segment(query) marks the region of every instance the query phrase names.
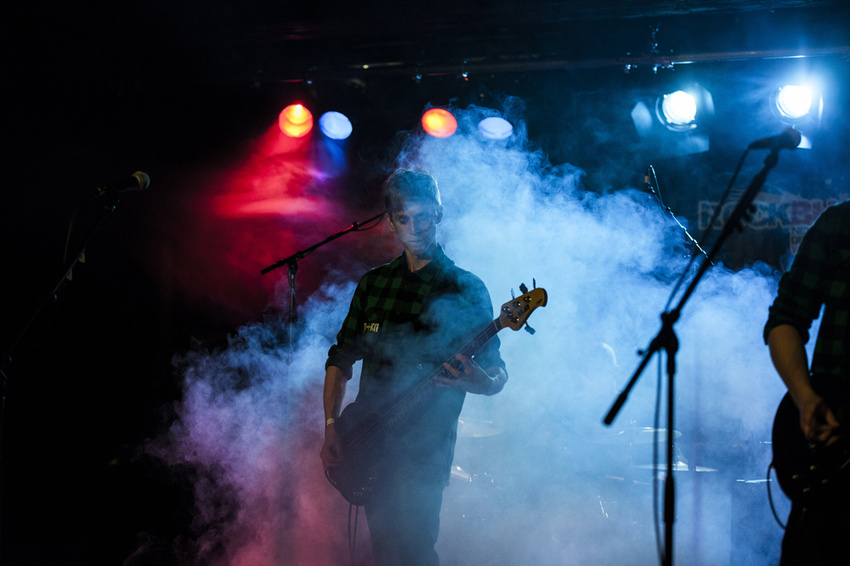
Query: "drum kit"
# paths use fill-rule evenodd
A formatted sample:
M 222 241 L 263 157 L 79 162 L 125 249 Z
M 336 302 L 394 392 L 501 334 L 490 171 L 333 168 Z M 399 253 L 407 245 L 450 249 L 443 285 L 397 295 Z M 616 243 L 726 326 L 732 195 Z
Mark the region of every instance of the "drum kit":
M 667 429 L 638 426 L 632 426 L 616 429 L 606 429 L 601 427 L 591 433 L 570 434 L 566 424 L 560 423 L 554 427 L 541 427 L 530 436 L 521 446 L 529 451 L 547 452 L 549 461 L 559 454 L 567 454 L 572 458 L 580 458 L 581 452 L 588 451 L 597 453 L 608 451 L 625 457 L 629 466 L 637 470 L 657 469 L 663 471 L 666 466 L 663 462 L 658 465 L 646 463 L 634 464 L 636 454 L 642 446 L 667 443 Z M 459 445 L 471 443 L 479 439 L 494 439 L 505 434 L 505 430 L 492 420 L 462 418 L 458 419 L 458 439 Z M 674 465 L 674 472 L 697 472 L 702 473 L 717 472 L 717 469 L 705 466 L 692 466 L 680 459 Z M 680 438 L 683 434 L 679 431 L 673 431 L 673 439 Z M 621 467 L 620 463 L 614 462 L 613 467 Z M 606 449 L 611 446 L 613 450 Z
M 490 437 L 502 434 L 503 430 L 490 420 L 476 419 L 470 419 L 461 417 L 458 421 L 458 438 L 479 438 Z
M 594 505 L 608 516 L 613 498 L 612 491 L 620 493 L 615 498 L 622 498 L 623 489 L 637 489 L 651 492 L 652 479 L 663 480 L 667 464 L 663 461 L 664 445 L 669 437 L 666 429 L 632 425 L 621 428 L 598 427 L 590 432 L 575 432 L 565 423 L 543 425 L 521 440 L 492 420 L 460 418 L 458 422 L 458 441 L 455 460 L 451 473 L 450 485 L 460 490 L 477 490 L 481 496 L 496 496 L 503 501 L 508 493 L 525 489 L 529 484 L 562 486 L 566 489 L 586 489 L 594 492 Z M 685 474 L 707 474 L 719 472 L 715 467 L 692 464 L 679 453 L 673 466 L 673 472 Z M 660 462 L 652 463 L 652 445 L 657 445 Z M 682 437 L 681 431 L 673 431 L 673 439 Z M 596 485 L 595 489 L 587 489 L 588 485 Z
M 458 423 L 458 437 L 449 485 L 444 494 L 441 521 L 445 531 L 469 544 L 479 540 L 483 531 L 509 540 L 516 534 L 517 522 L 522 522 L 533 534 L 516 543 L 533 547 L 515 550 L 521 554 L 531 551 L 553 552 L 592 546 L 591 541 L 610 540 L 615 547 L 605 549 L 615 556 L 626 554 L 626 548 L 644 548 L 654 533 L 652 509 L 653 482 L 662 479 L 665 472 L 663 457 L 668 430 L 632 425 L 623 427 L 576 430 L 567 423 L 546 423 L 528 426 L 525 430 L 502 426 L 497 419 L 473 419 L 462 416 Z M 718 471 L 714 467 L 693 464 L 681 455 L 673 467 L 677 475 L 703 478 Z M 491 560 L 478 563 L 503 563 L 504 545 L 495 544 L 492 537 L 482 537 L 486 541 L 474 550 L 482 557 L 493 555 Z M 657 466 L 651 463 L 654 447 L 663 458 Z M 673 438 L 682 438 L 682 432 L 674 431 Z

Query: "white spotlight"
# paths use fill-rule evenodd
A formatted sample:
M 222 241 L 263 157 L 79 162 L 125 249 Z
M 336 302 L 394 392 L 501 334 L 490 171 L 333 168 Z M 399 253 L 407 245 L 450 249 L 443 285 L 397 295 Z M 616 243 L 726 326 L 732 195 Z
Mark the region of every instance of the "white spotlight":
M 660 104 L 660 111 L 659 115 L 667 125 L 673 129 L 688 129 L 695 126 L 694 122 L 696 117 L 697 109 L 696 101 L 692 95 L 680 90 L 675 92 L 665 95 L 659 100 Z
M 479 131 L 485 138 L 499 140 L 505 139 L 511 136 L 513 132 L 513 126 L 506 120 L 499 117 L 489 117 L 480 121 L 478 125 Z
M 776 105 L 777 109 L 781 115 L 787 118 L 796 120 L 807 115 L 811 109 L 812 103 L 812 92 L 810 88 L 806 86 L 794 85 L 787 85 L 780 88 L 776 97 Z

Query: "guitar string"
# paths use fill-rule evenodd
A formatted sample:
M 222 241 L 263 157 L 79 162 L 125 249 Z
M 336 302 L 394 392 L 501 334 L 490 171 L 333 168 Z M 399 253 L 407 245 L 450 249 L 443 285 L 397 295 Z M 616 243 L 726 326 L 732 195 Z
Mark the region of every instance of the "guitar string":
M 367 446 L 381 436 L 377 432 L 383 428 L 388 421 L 398 421 L 399 415 L 411 407 L 418 405 L 419 401 L 436 389 L 434 378 L 439 375 L 448 376 L 448 371 L 440 365 L 440 368 L 431 373 L 428 378 L 420 382 L 410 391 L 397 400 L 391 414 L 382 422 L 376 422 L 362 430 L 359 435 L 353 438 L 348 445 L 349 450 L 360 450 Z M 459 353 L 467 356 L 479 348 L 497 333 L 501 326 L 497 327 L 499 320 L 495 319 L 470 342 L 460 349 Z M 451 357 L 447 363 L 454 364 L 458 363 L 455 357 Z M 398 426 L 401 422 L 395 422 L 393 426 Z
M 418 401 L 431 393 L 431 389 L 435 389 L 434 377 L 442 373 L 445 377 L 448 371 L 441 365 L 437 370 L 431 373 L 428 378 L 422 381 L 396 401 L 395 406 L 390 411 L 394 414 L 381 422 L 374 422 L 360 431 L 358 435 L 351 439 L 346 446 L 349 451 L 356 451 L 361 450 L 370 445 L 380 437 L 380 431 L 389 419 L 397 419 L 401 411 L 397 409 L 398 404 L 414 406 L 419 402 L 413 403 L 414 399 Z M 528 302 L 523 305 L 522 312 L 519 316 L 510 317 L 508 308 L 502 307 L 500 316 L 489 323 L 468 343 L 457 352 L 469 357 L 503 328 L 502 319 L 517 322 L 521 320 L 522 315 L 532 310 Z M 447 362 L 457 368 L 456 359 L 453 355 Z M 514 299 L 514 307 L 522 303 L 519 299 Z M 427 391 L 419 391 L 423 388 Z
M 418 405 L 421 400 L 432 393 L 437 387 L 434 380 L 438 375 L 448 376 L 448 370 L 441 366 L 433 372 L 426 379 L 421 381 L 394 403 L 389 415 L 380 422 L 375 422 L 361 430 L 359 434 L 350 440 L 347 447 L 350 450 L 359 451 L 370 445 L 380 437 L 380 432 L 389 422 L 400 419 L 400 414 Z M 468 357 L 493 337 L 502 327 L 498 318 L 491 322 L 472 340 L 461 348 L 458 353 Z M 457 368 L 458 360 L 453 356 L 446 362 Z M 402 422 L 393 422 L 393 426 L 398 427 Z

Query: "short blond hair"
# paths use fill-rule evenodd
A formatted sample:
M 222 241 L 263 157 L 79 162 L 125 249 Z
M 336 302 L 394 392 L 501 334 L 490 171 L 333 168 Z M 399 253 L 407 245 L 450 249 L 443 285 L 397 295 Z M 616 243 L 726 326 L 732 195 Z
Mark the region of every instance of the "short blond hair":
M 403 209 L 410 203 L 416 202 L 433 204 L 436 208 L 441 206 L 440 192 L 435 178 L 427 171 L 423 169 L 398 169 L 388 178 L 384 186 L 384 197 L 386 210 L 390 215 Z

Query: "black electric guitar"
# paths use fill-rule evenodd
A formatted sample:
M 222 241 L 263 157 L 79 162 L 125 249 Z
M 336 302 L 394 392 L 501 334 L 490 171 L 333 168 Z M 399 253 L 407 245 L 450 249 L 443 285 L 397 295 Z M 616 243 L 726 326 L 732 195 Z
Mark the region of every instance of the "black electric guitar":
M 782 400 L 775 416 L 772 434 L 773 462 L 781 489 L 793 502 L 807 505 L 813 501 L 830 498 L 840 490 L 850 490 L 850 441 L 847 434 L 847 420 L 850 416 L 850 383 L 846 380 L 813 380 L 814 389 L 827 403 L 840 422 L 836 441 L 828 444 L 809 444 L 800 427 L 799 411 L 788 393 Z
M 374 407 L 359 401 L 347 405 L 334 425 L 342 444 L 345 459 L 341 465 L 328 469 L 326 475 L 331 483 L 349 503 L 359 506 L 367 502 L 374 486 L 379 480 L 377 469 L 385 449 L 392 437 L 431 396 L 437 388 L 434 379 L 438 376 L 452 377 L 442 365 L 393 401 L 381 407 Z M 498 317 L 478 332 L 458 353 L 469 358 L 502 329 L 507 327 L 518 331 L 535 309 L 547 305 L 547 295 L 544 289 L 539 288 L 528 291 L 524 285 L 520 287 L 524 294 L 502 305 Z M 453 355 L 447 362 L 457 368 L 457 360 Z

